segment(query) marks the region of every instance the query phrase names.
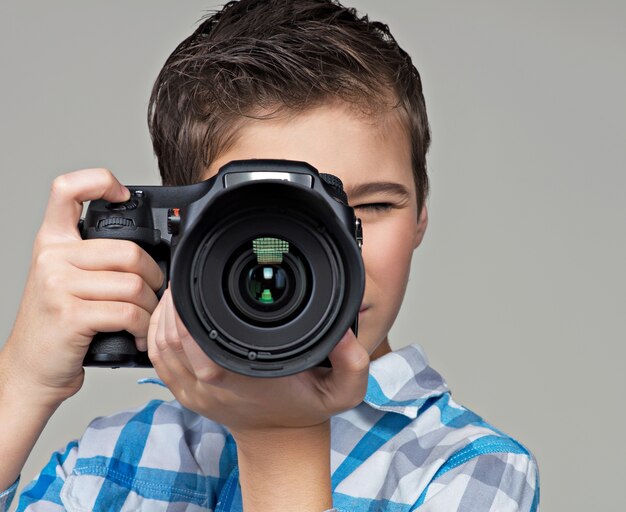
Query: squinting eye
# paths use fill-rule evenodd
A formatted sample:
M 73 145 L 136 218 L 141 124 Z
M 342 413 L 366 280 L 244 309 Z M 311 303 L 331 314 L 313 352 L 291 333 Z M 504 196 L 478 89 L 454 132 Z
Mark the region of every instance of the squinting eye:
M 374 211 L 381 212 L 390 210 L 392 207 L 392 203 L 369 203 L 367 204 L 363 204 L 354 206 L 355 209 Z

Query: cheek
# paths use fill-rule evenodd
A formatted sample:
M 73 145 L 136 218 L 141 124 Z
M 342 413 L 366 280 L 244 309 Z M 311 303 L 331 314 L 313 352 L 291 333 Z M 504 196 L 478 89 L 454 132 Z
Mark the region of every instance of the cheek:
M 373 293 L 385 295 L 385 298 L 393 303 L 401 302 L 408 279 L 412 254 L 414 249 L 415 235 L 417 227 L 415 222 L 407 221 L 403 222 L 375 222 L 364 226 L 364 235 L 363 258 L 366 270 L 368 285 Z

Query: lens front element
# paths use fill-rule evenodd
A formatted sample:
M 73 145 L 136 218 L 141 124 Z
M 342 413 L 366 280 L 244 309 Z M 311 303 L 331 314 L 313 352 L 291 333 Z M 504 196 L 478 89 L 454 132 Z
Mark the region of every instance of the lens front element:
M 271 305 L 279 302 L 285 291 L 287 284 L 287 274 L 281 266 L 283 262 L 283 254 L 289 252 L 289 243 L 281 239 L 269 237 L 263 237 L 252 240 L 253 252 L 256 257 L 257 264 L 248 272 L 246 285 L 249 294 L 252 299 L 260 304 L 267 305 Z
M 246 283 L 249 295 L 252 299 L 263 305 L 272 305 L 279 301 L 283 295 L 287 283 L 286 273 L 282 268 L 264 265 L 258 265 L 249 271 Z
M 223 287 L 229 291 L 225 297 L 232 310 L 243 322 L 261 327 L 275 326 L 287 323 L 301 312 L 310 294 L 310 274 L 299 251 L 287 241 L 281 238 L 265 236 L 253 239 L 241 245 L 225 268 Z

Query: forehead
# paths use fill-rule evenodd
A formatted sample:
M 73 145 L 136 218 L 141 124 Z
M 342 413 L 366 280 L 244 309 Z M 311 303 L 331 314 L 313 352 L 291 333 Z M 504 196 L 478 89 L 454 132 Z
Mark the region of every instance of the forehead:
M 394 181 L 407 185 L 409 189 L 414 189 L 411 162 L 411 148 L 408 131 L 397 113 L 390 111 L 386 113 L 371 115 L 360 113 L 339 104 L 331 104 L 298 113 L 263 119 L 247 119 L 240 124 L 231 143 L 213 162 L 203 177 L 208 178 L 216 174 L 220 167 L 231 160 L 262 158 L 287 159 L 308 162 L 320 171 L 335 174 L 341 178 L 346 188 L 373 181 Z

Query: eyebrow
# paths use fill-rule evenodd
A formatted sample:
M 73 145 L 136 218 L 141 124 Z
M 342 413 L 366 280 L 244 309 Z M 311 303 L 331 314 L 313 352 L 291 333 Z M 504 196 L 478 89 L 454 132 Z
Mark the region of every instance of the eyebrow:
M 377 193 L 386 193 L 386 194 L 398 196 L 403 199 L 408 199 L 410 196 L 408 189 L 404 186 L 398 183 L 392 182 L 371 182 L 367 183 L 359 184 L 346 189 L 346 192 L 349 197 L 353 199 L 359 197 Z

